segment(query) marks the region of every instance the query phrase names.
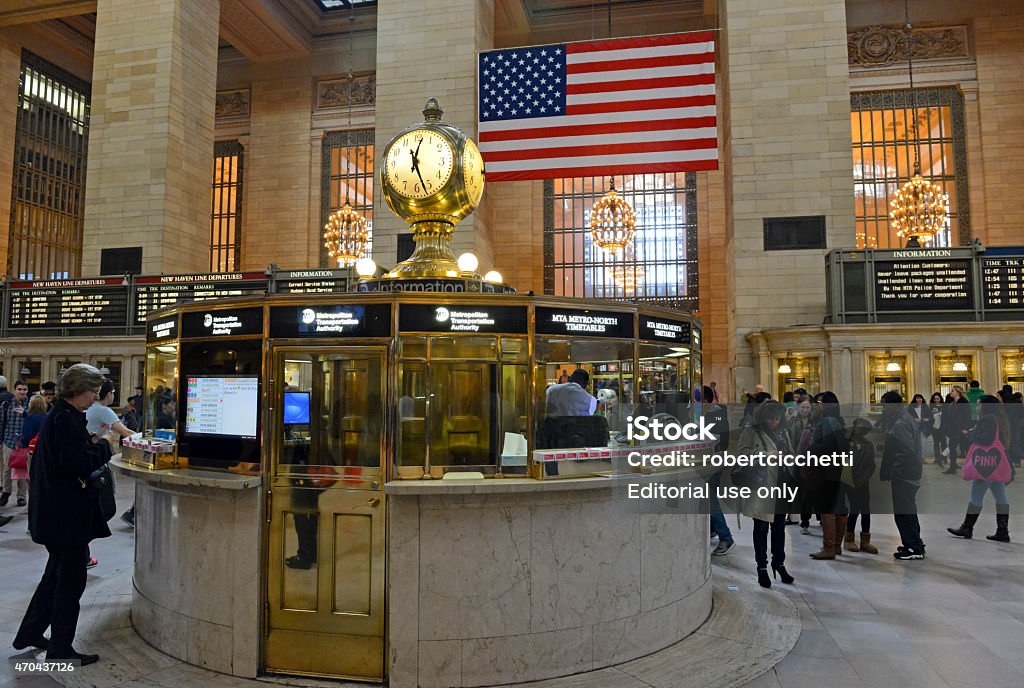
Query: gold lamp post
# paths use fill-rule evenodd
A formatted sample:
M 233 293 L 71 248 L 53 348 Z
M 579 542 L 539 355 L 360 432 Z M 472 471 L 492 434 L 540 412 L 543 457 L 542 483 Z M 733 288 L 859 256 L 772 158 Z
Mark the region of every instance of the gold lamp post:
M 625 248 L 633 239 L 635 232 L 635 214 L 629 203 L 616 192 L 614 185 L 614 179 L 610 179 L 610 191 L 593 205 L 590 223 L 590 232 L 594 244 L 607 253 L 614 253 Z
M 920 142 L 916 92 L 914 92 L 912 52 L 913 48 L 912 25 L 909 19 L 908 1 L 905 0 L 905 20 L 904 29 L 907 43 L 909 81 L 913 102 L 914 156 L 913 174 L 910 180 L 901 187 L 890 203 L 890 221 L 898 236 L 908 240 L 907 248 L 921 247 L 921 242 L 930 242 L 941 232 L 945 225 L 949 211 L 949 198 L 941 186 L 923 178 L 921 173 L 920 152 Z

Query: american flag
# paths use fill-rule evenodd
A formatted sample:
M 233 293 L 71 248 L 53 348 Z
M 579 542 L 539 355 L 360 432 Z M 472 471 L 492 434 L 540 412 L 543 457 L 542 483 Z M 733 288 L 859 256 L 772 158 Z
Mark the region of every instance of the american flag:
M 479 54 L 478 87 L 478 136 L 489 182 L 717 169 L 714 42 L 712 32 L 691 33 L 605 40 L 487 51 Z

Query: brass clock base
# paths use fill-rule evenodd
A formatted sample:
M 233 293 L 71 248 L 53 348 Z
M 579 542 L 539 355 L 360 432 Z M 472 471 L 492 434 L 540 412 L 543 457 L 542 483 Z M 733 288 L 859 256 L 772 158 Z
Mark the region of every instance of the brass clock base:
M 411 224 L 416 246 L 412 256 L 384 275 L 383 279 L 403 279 L 413 277 L 457 277 L 461 272 L 450 246 L 455 226 L 447 222 L 429 221 L 422 221 Z

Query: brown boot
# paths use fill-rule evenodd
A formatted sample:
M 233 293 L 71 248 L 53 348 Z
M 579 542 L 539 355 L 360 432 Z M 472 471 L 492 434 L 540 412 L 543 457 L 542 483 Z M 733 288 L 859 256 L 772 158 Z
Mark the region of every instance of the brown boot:
M 846 528 L 848 520 L 848 515 L 835 515 L 835 553 L 838 557 L 842 552 L 843 541 L 846 534 Z
M 878 554 L 878 548 L 871 543 L 871 533 L 862 532 L 860 536 L 860 544 L 859 549 L 864 552 L 870 554 Z
M 836 533 L 835 526 L 836 517 L 835 514 L 821 514 L 821 521 L 823 545 L 821 550 L 809 555 L 812 558 L 819 560 L 831 560 L 835 558 L 835 537 Z
M 857 543 L 855 539 L 854 533 L 846 532 L 844 536 L 844 546 L 847 551 L 854 552 L 860 551 L 860 547 Z

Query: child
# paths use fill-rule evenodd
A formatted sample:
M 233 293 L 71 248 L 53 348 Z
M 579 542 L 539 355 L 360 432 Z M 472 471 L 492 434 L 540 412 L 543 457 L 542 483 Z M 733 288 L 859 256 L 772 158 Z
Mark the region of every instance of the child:
M 878 549 L 870 541 L 870 497 L 869 484 L 876 468 L 873 443 L 866 437 L 873 427 L 867 419 L 859 418 L 852 423 L 851 449 L 853 453 L 853 468 L 844 468 L 844 480 L 850 508 L 850 512 L 843 544 L 848 551 L 863 551 L 870 554 L 878 554 Z M 861 526 L 860 545 L 856 543 L 854 536 L 858 515 L 861 517 Z

